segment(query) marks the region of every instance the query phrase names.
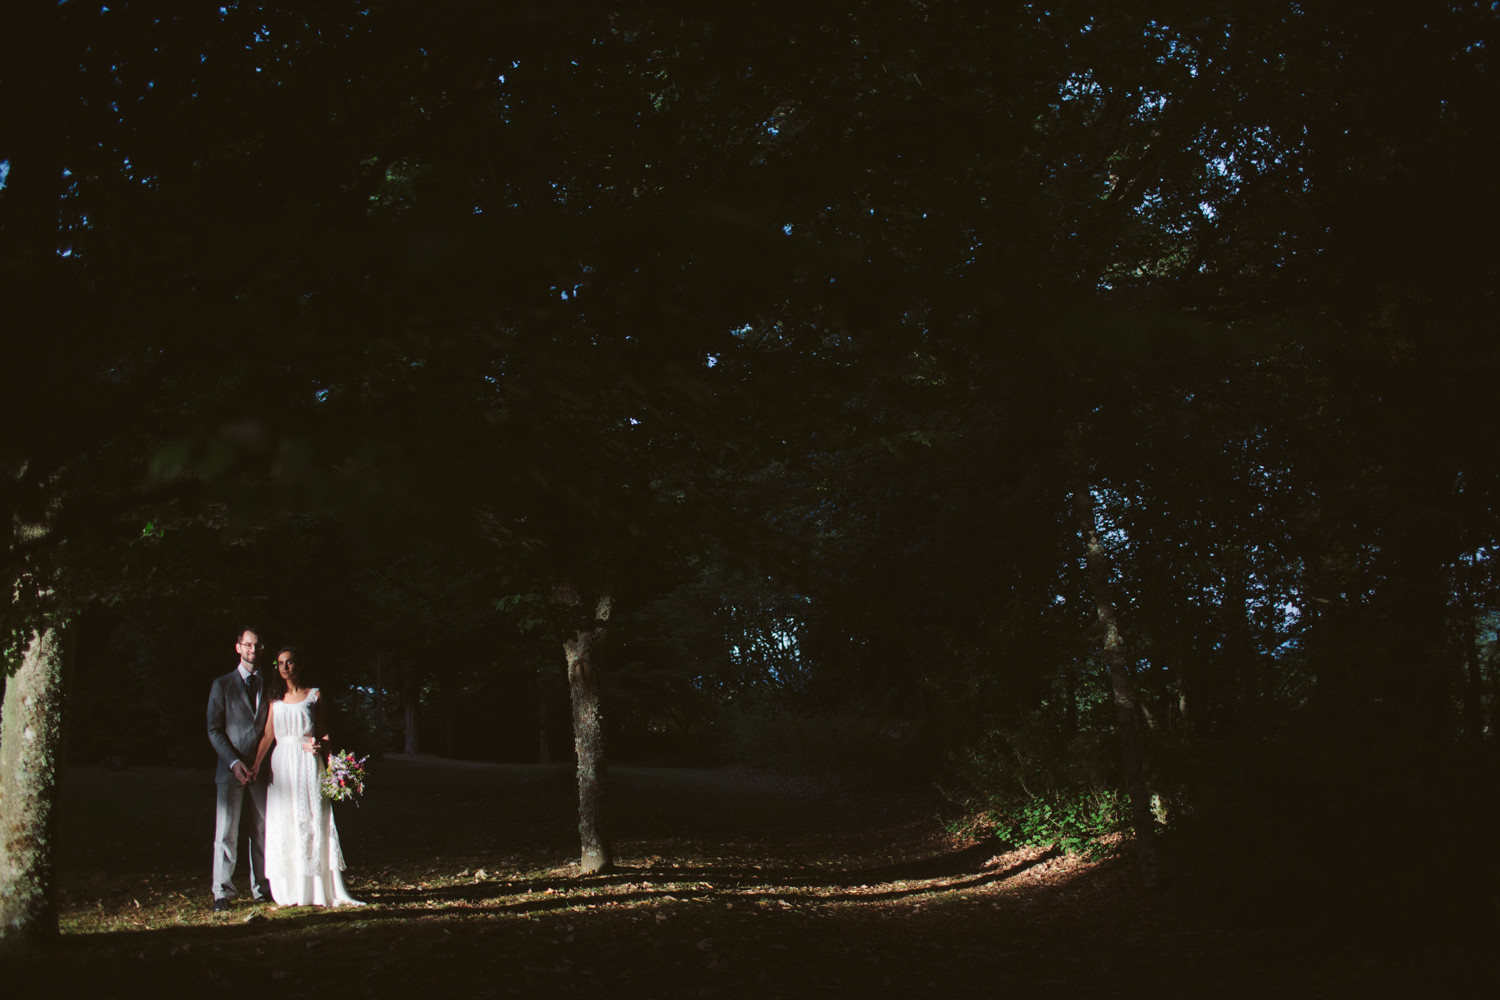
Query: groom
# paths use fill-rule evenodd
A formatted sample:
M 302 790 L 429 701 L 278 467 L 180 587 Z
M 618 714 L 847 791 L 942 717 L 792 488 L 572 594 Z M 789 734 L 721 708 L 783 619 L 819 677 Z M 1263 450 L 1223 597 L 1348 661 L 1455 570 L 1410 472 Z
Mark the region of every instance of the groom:
M 264 836 L 266 797 L 265 776 L 253 776 L 250 770 L 270 705 L 263 680 L 255 666 L 264 648 L 258 630 L 248 627 L 239 632 L 236 648 L 241 660 L 236 669 L 212 682 L 207 715 L 208 737 L 219 758 L 216 776 L 217 799 L 213 878 L 213 912 L 228 911 L 230 899 L 237 895 L 232 883 L 237 859 L 237 844 L 242 810 L 249 805 L 249 874 L 253 899 L 262 901 L 270 899 L 270 889 L 264 873 Z

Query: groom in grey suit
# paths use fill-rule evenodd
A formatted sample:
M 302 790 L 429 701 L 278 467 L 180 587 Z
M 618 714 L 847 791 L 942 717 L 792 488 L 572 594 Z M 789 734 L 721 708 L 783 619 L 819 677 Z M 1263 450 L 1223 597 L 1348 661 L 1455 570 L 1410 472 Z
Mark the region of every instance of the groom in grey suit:
M 216 777 L 217 799 L 213 876 L 213 912 L 225 912 L 236 893 L 232 881 L 237 859 L 237 843 L 242 813 L 248 804 L 249 875 L 253 899 L 260 901 L 270 899 L 270 889 L 264 871 L 264 839 L 267 774 L 252 778 L 250 770 L 269 709 L 269 697 L 255 664 L 264 648 L 257 629 L 241 629 L 236 645 L 241 661 L 236 669 L 212 682 L 207 713 L 208 737 L 218 756 Z

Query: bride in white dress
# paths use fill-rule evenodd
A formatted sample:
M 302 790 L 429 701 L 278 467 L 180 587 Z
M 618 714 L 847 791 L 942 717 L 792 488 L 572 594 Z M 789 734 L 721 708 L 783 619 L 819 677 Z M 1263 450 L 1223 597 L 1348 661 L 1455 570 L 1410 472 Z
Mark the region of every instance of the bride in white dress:
M 272 702 L 255 760 L 255 773 L 273 746 L 265 819 L 265 871 L 274 901 L 281 906 L 318 906 L 365 905 L 347 894 L 340 872 L 345 868 L 330 801 L 322 796 L 323 755 L 328 742 L 325 710 L 318 689 L 301 686 L 297 669 L 295 648 L 286 648 L 277 655 L 277 668 L 286 690 L 282 697 Z

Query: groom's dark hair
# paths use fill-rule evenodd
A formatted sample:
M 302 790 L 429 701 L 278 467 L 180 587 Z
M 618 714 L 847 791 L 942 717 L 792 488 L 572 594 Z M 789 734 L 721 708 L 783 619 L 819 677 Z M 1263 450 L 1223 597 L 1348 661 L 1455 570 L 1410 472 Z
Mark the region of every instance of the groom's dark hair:
M 262 639 L 265 633 L 254 624 L 242 626 L 236 633 L 235 637 L 237 644 L 246 632 L 250 632 L 256 634 L 258 639 Z

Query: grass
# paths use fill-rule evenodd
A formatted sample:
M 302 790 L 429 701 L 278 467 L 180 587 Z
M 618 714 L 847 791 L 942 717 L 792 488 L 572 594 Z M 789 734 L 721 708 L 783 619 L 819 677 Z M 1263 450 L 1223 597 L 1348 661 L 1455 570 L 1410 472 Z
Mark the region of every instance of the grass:
M 371 905 L 357 909 L 285 908 L 238 901 L 227 916 L 208 911 L 213 789 L 206 775 L 171 769 L 71 770 L 64 810 L 62 945 L 58 956 L 7 981 L 57 997 L 117 998 L 269 990 L 278 998 L 545 996 L 606 993 L 618 997 L 991 996 L 1256 996 L 1275 991 L 1304 995 L 1438 995 L 1477 974 L 1473 954 L 1352 953 L 1235 929 L 1202 913 L 1182 894 L 1137 892 L 1128 858 L 1099 862 L 948 840 L 934 819 L 937 803 L 919 794 L 853 795 L 790 785 L 735 769 L 618 768 L 612 797 L 621 869 L 607 876 L 579 878 L 572 863 L 577 841 L 570 775 L 565 768 L 386 760 L 378 762 L 364 806 L 337 811 L 351 892 Z

